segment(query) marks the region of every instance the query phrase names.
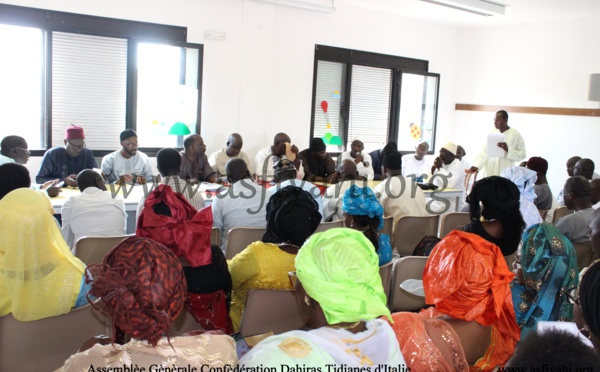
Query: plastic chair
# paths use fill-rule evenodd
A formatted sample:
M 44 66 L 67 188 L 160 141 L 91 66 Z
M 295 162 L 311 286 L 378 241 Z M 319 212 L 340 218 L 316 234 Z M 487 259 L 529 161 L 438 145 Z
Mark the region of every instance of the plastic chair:
M 552 222 L 553 226 L 559 218 L 560 220 L 560 218 L 568 215 L 573 213 L 574 211 L 569 209 L 565 206 L 563 206 L 555 209 L 553 215 Z
M 545 221 L 547 215 L 549 211 L 550 210 L 539 210 L 540 215 L 543 221 Z
M 307 320 L 299 306 L 295 290 L 253 289 L 249 291 L 241 321 L 239 332 L 245 337 L 266 333 L 271 331 L 275 334 L 283 333 L 288 331 L 301 329 L 305 325 Z
M 412 255 L 414 249 L 424 236 L 430 235 L 433 236 L 437 236 L 439 223 L 439 215 L 434 215 L 432 216 L 403 216 L 397 220 L 393 235 L 393 244 L 401 256 L 407 256 Z
M 578 267 L 580 271 L 584 268 L 590 265 L 592 261 L 593 254 L 591 241 L 590 243 L 573 243 L 577 259 Z
M 390 261 L 390 262 L 384 265 L 379 267 L 379 273 L 381 278 L 384 291 L 385 292 L 387 301 L 389 301 L 390 295 L 391 284 L 392 274 L 393 263 Z
M 384 224 L 382 230 L 379 232 L 389 235 L 392 239 L 394 221 L 393 216 L 383 217 L 383 222 Z
M 440 228 L 440 232 L 438 236 L 441 240 L 443 238 L 451 231 L 468 224 L 471 222 L 469 213 L 465 212 L 453 212 L 442 215 L 441 219 Z
M 316 229 L 314 233 L 323 232 L 329 229 L 334 228 L 344 227 L 344 221 L 342 220 L 337 220 L 339 221 L 325 222 L 321 222 Z
M 391 312 L 406 311 L 418 311 L 426 306 L 424 297 L 417 296 L 400 288 L 401 283 L 408 279 L 415 279 L 422 280 L 423 273 L 428 257 L 414 256 L 407 257 L 402 257 L 393 264 L 392 284 L 390 293 L 389 306 Z
M 187 308 L 183 307 L 178 317 L 172 322 L 169 335 L 170 334 L 171 336 L 182 335 L 185 333 L 198 330 L 202 330 L 203 328 L 186 309 Z
M 211 231 L 211 235 L 210 240 L 211 244 L 214 245 L 221 246 L 221 233 L 219 228 L 215 227 L 213 227 Z
M 267 230 L 264 228 L 249 228 L 239 227 L 237 228 L 232 228 L 228 234 L 225 252 L 225 256 L 227 260 L 231 259 L 237 254 L 244 250 L 247 246 L 254 242 L 258 241 L 262 241 L 263 236 Z
M 83 237 L 76 241 L 74 249 L 76 258 L 77 256 L 81 261 L 87 265 L 94 264 L 98 264 L 102 263 L 103 259 L 110 250 L 125 239 L 134 235 L 122 235 L 124 236 L 102 237 Z
M 0 371 L 45 371 L 54 370 L 62 366 L 66 359 L 77 352 L 83 343 L 93 336 L 104 335 L 110 336 L 111 329 L 110 320 L 96 311 L 89 305 L 73 310 L 67 314 L 56 316 L 35 321 L 23 322 L 17 320 L 10 314 L 0 318 Z

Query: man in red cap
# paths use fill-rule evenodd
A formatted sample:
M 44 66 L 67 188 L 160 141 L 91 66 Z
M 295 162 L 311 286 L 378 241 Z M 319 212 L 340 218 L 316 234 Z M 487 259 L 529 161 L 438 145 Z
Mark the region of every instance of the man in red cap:
M 86 148 L 85 139 L 83 128 L 71 124 L 67 129 L 64 141 L 64 147 L 55 147 L 47 151 L 43 157 L 41 166 L 36 177 L 36 182 L 42 184 L 49 180 L 59 179 L 63 180 L 66 185 L 75 187 L 77 174 L 85 169 L 97 168 L 97 164 L 93 155 L 92 151 Z

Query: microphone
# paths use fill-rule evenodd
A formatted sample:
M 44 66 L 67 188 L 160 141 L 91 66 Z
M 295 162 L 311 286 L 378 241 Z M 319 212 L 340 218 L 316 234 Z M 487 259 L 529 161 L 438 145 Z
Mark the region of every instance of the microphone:
M 365 167 L 368 167 L 368 163 L 364 161 L 364 156 L 362 162 Z M 362 153 L 360 152 L 355 153 L 358 155 L 362 155 Z

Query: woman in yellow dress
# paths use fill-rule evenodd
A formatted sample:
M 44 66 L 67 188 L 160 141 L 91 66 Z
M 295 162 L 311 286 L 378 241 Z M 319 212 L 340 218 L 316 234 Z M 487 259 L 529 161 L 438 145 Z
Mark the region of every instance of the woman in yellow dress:
M 318 204 L 310 194 L 298 187 L 288 186 L 273 194 L 267 206 L 267 230 L 262 240 L 251 244 L 229 262 L 229 269 L 231 274 L 233 287 L 230 316 L 235 330 L 239 329 L 247 294 L 250 289 L 293 289 L 288 278 L 288 272 L 295 270 L 294 262 L 299 249 L 306 239 L 315 231 L 321 220 L 321 215 L 318 211 Z

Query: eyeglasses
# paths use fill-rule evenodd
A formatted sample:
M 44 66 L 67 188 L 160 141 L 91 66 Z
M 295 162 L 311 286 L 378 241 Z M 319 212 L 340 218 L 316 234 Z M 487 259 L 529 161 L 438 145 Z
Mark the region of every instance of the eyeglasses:
M 68 145 L 69 145 L 75 149 L 81 149 L 86 148 L 86 144 L 84 141 L 82 145 L 76 145 L 72 144 L 70 141 L 67 141 Z
M 30 151 L 27 149 L 22 148 L 18 147 L 15 147 L 10 150 L 17 150 L 25 152 L 28 155 L 30 155 Z
M 566 290 L 566 293 L 565 293 L 569 302 L 570 303 L 579 305 L 579 294 L 578 287 L 573 287 L 571 288 Z

